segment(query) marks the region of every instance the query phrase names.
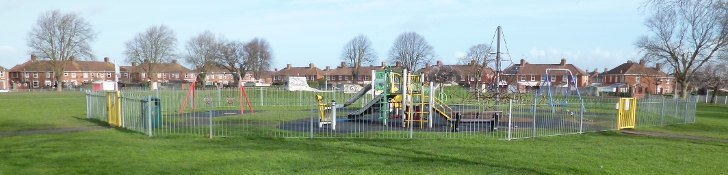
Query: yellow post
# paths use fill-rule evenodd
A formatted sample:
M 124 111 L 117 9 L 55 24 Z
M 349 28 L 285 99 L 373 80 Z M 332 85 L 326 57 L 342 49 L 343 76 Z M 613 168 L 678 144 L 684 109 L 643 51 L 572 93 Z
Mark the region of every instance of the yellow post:
M 619 99 L 618 108 L 618 114 L 617 129 L 635 128 L 636 122 L 636 98 L 621 98 Z

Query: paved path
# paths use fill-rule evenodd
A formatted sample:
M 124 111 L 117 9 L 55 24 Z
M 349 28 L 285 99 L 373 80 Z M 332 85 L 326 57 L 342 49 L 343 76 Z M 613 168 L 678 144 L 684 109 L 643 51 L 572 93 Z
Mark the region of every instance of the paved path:
M 17 131 L 5 132 L 0 132 L 0 136 L 21 135 L 28 134 L 49 133 L 67 132 L 80 131 L 93 130 L 108 129 L 113 127 L 105 126 L 90 126 L 88 127 L 68 128 L 56 128 L 52 129 L 34 130 Z
M 646 135 L 664 137 L 682 138 L 687 139 L 703 140 L 712 141 L 727 142 L 728 144 L 728 139 L 722 139 L 707 137 L 697 136 L 685 135 L 669 133 L 650 131 L 630 130 L 619 130 L 623 133 L 628 134 L 642 135 Z

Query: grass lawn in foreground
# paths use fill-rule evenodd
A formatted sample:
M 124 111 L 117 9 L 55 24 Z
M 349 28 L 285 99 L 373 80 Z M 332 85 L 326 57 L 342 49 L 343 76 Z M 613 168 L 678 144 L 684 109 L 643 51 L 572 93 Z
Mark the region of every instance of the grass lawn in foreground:
M 718 104 L 712 104 L 698 103 L 696 114 L 696 119 L 694 124 L 680 125 L 670 125 L 662 127 L 654 127 L 646 128 L 643 130 L 647 130 L 679 134 L 709 137 L 725 139 L 728 139 L 728 105 Z
M 11 92 L 7 93 L 0 93 L 0 132 L 13 131 L 43 129 L 80 127 L 89 126 L 96 126 L 97 124 L 85 120 L 86 116 L 85 111 L 85 98 L 83 92 Z
M 506 141 L 450 140 L 395 140 L 273 139 L 218 138 L 210 140 L 197 137 L 149 138 L 136 133 L 109 129 L 102 130 L 67 133 L 24 135 L 0 137 L 0 174 L 294 174 L 519 174 L 717 174 L 728 172 L 723 160 L 728 154 L 728 143 L 626 135 L 613 132 L 607 132 Z

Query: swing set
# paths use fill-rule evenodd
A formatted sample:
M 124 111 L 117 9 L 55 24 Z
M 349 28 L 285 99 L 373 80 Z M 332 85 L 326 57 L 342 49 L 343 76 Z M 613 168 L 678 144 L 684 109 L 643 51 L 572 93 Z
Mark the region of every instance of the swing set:
M 582 112 L 586 112 L 583 101 L 578 88 L 576 79 L 573 74 L 569 69 L 554 69 L 548 68 L 545 72 L 545 79 L 541 84 L 534 99 L 534 104 L 531 110 L 534 111 L 537 104 L 538 99 L 541 95 L 542 86 L 546 84 L 549 98 L 549 104 L 551 108 L 551 112 L 555 114 L 555 106 L 558 106 L 562 108 L 562 111 L 567 107 L 568 103 L 568 97 L 571 92 L 571 89 L 574 88 L 579 99 L 580 104 Z M 551 71 L 564 71 L 568 73 L 569 78 L 567 82 L 567 87 L 566 92 L 564 96 L 564 101 L 561 103 L 555 103 L 553 97 L 551 89 L 551 81 L 549 73 Z
M 254 112 L 248 96 L 246 92 L 240 75 L 238 75 L 239 81 L 238 79 L 239 95 L 239 100 L 238 98 L 240 114 L 244 114 L 243 99 L 244 96 L 251 114 L 254 114 Z M 179 114 L 182 114 L 185 108 L 188 100 L 191 96 L 191 103 L 192 112 L 195 112 L 195 92 L 195 87 L 197 82 L 197 78 L 195 78 L 191 84 L 186 95 L 182 105 L 179 111 Z M 208 98 L 204 98 L 206 103 L 210 103 L 212 101 Z M 228 98 L 227 100 L 226 98 L 227 103 L 232 104 L 233 100 Z

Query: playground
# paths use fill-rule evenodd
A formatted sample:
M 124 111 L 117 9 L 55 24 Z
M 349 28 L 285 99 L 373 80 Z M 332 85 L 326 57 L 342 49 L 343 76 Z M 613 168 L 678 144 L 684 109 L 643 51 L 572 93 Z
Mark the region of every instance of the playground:
M 423 75 L 388 68 L 372 71 L 372 82 L 352 92 L 311 90 L 294 83 L 281 87 L 191 88 L 146 90 L 123 90 L 119 92 L 87 91 L 87 117 L 95 119 L 151 136 L 178 135 L 204 135 L 209 137 L 264 136 L 287 137 L 350 137 L 427 138 L 479 137 L 503 140 L 625 129 L 641 126 L 663 126 L 673 124 L 694 122 L 695 102 L 661 98 L 640 99 L 626 98 L 583 97 L 572 82 L 564 93 L 552 93 L 548 77 L 535 94 L 504 92 L 494 95 L 492 91 L 482 91 L 474 92 L 458 86 L 443 87 L 433 82 L 424 81 Z M 303 82 L 304 77 L 288 77 L 293 82 Z M 568 70 L 547 70 L 546 74 L 559 71 L 572 75 Z

